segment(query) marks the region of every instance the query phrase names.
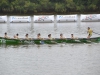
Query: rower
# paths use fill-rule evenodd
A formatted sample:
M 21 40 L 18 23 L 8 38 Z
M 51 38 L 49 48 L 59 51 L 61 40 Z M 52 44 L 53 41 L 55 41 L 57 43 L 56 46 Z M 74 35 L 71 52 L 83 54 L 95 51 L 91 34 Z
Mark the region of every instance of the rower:
M 89 26 L 88 28 L 88 32 L 87 30 L 88 36 L 87 38 L 90 38 L 91 37 L 93 32 L 90 28 Z
M 48 37 L 48 39 L 52 40 L 53 38 L 52 39 L 51 34 L 49 34 Z
M 4 38 L 9 38 L 7 35 L 6 31 L 4 34 Z
M 71 34 L 71 39 L 78 39 L 78 37 L 74 37 L 74 34 Z
M 65 39 L 65 37 L 63 37 L 63 34 L 60 34 L 60 39 Z
M 41 38 L 41 34 L 39 32 L 37 35 L 37 39 L 42 39 L 44 38 Z
M 15 37 L 13 38 L 18 39 L 19 34 L 17 34 L 13 36 Z
M 72 33 L 71 35 L 71 39 L 74 39 L 74 35 Z
M 26 38 L 24 39 L 29 40 L 28 35 L 27 33 L 25 36 Z

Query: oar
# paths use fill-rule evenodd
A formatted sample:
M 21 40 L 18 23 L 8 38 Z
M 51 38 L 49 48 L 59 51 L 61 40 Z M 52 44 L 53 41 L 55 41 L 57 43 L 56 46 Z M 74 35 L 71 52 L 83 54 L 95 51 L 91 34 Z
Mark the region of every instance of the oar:
M 99 33 L 93 32 L 94 33 L 100 35 Z

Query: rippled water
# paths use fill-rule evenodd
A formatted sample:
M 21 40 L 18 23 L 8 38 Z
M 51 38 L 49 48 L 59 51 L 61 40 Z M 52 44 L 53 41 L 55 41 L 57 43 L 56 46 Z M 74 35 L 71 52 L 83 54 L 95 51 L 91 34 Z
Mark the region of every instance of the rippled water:
M 89 44 L 83 43 L 85 44 L 65 44 L 47 45 L 48 44 L 42 45 L 0 45 L 0 75 L 99 75 L 100 73 L 100 63 L 99 65 L 100 59 L 100 43 L 93 43 Z M 73 23 L 70 22 L 66 23 L 0 23 L 0 36 L 4 36 L 4 32 L 8 32 L 8 36 L 12 37 L 17 33 L 19 33 L 19 37 L 24 37 L 27 32 L 29 35 L 29 37 L 36 37 L 37 33 L 41 33 L 41 37 L 42 37 L 46 38 L 49 33 L 51 33 L 54 38 L 59 36 L 60 33 L 63 33 L 65 37 L 70 37 L 70 34 L 74 33 L 75 37 L 87 37 L 87 28 L 88 26 L 92 28 L 94 32 L 99 33 L 100 33 L 100 26 L 99 22 L 71 22 Z M 92 37 L 100 36 L 100 35 L 95 34 L 94 33 Z

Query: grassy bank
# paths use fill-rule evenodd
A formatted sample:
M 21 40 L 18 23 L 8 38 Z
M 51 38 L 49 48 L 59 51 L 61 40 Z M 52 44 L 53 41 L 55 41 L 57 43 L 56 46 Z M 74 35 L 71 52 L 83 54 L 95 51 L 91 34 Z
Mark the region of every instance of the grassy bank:
M 54 13 L 56 12 L 49 13 L 43 12 L 41 13 L 0 13 L 0 15 L 55 15 L 59 14 L 60 15 L 64 15 L 77 14 L 100 14 L 100 12 L 74 12 L 62 13 Z

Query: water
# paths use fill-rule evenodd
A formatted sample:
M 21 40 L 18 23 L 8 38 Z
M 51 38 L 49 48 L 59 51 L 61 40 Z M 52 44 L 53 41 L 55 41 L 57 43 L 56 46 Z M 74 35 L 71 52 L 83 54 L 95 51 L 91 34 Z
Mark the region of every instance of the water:
M 100 63 L 99 65 L 100 59 L 100 43 L 93 43 L 89 44 L 83 43 L 85 44 L 65 44 L 47 45 L 0 45 L 0 75 L 99 75 L 100 73 Z M 41 33 L 41 37 L 47 38 L 47 36 L 50 32 L 52 35 L 52 37 L 59 37 L 59 33 L 63 33 L 65 37 L 70 37 L 70 33 L 71 35 L 73 33 L 75 37 L 87 37 L 87 28 L 88 26 L 92 28 L 94 32 L 99 33 L 100 33 L 100 27 L 99 22 L 71 22 L 73 23 L 69 22 L 67 23 L 0 23 L 0 36 L 4 36 L 4 33 L 7 32 L 8 34 L 8 36 L 12 37 L 17 33 L 19 33 L 19 37 L 24 38 L 26 33 L 30 34 L 29 35 L 29 37 L 33 37 L 35 38 L 38 33 Z M 95 34 L 94 33 L 92 37 L 100 36 L 100 35 Z

